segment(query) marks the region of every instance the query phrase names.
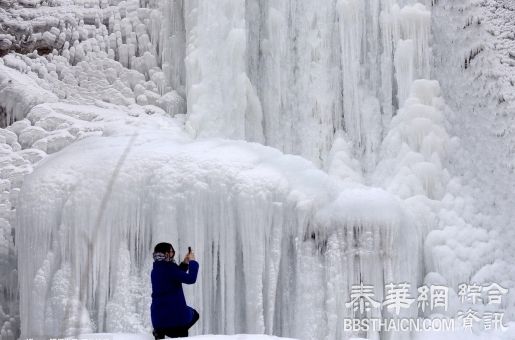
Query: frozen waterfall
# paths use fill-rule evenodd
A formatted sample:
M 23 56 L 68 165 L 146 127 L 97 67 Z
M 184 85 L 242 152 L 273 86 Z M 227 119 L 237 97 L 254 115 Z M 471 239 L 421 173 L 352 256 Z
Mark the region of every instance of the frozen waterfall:
M 343 318 L 364 316 L 347 305 L 353 284 L 372 284 L 375 297 L 381 301 L 386 283 L 409 283 L 414 294 L 429 270 L 451 272 L 450 265 L 438 259 L 444 238 L 431 238 L 436 250 L 424 248 L 425 235 L 454 216 L 439 213 L 451 177 L 445 167 L 447 154 L 455 143 L 446 132 L 445 107 L 437 81 L 431 81 L 431 1 L 404 0 L 168 0 L 100 1 L 85 1 L 77 31 L 70 32 L 68 23 L 46 39 L 61 46 L 49 59 L 4 57 L 0 66 L 38 75 L 43 81 L 9 75 L 0 85 L 0 98 L 9 104 L 8 117 L 21 120 L 16 136 L 19 147 L 37 153 L 34 172 L 25 177 L 17 202 L 15 219 L 22 337 L 73 335 L 84 332 L 148 332 L 149 327 L 151 248 L 160 241 L 172 241 L 180 256 L 192 245 L 200 262 L 199 284 L 185 289 L 190 302 L 202 312 L 196 333 L 263 333 L 306 339 L 346 339 L 354 335 L 377 339 L 409 339 L 411 334 L 351 334 L 343 331 Z M 45 88 L 41 95 L 28 98 L 9 96 L 11 89 L 25 86 Z M 364 313 L 376 317 L 392 316 L 386 307 Z M 407 316 L 419 316 L 416 303 L 402 312 Z M 71 45 L 66 38 L 78 37 Z
M 71 334 L 95 331 L 145 331 L 149 325 L 149 316 L 151 249 L 159 241 L 170 240 L 182 254 L 189 244 L 196 249 L 202 268 L 198 285 L 187 289 L 193 304 L 203 312 L 199 331 L 220 333 L 257 332 L 311 339 L 346 337 L 341 320 L 358 312 L 347 306 L 352 286 L 360 282 L 373 285 L 375 297 L 381 301 L 385 284 L 393 282 L 408 282 L 414 290 L 423 280 L 422 239 L 432 225 L 423 198 L 440 197 L 449 175 L 439 165 L 447 150 L 449 139 L 442 127 L 442 105 L 437 82 L 416 81 L 406 104 L 392 122 L 392 128 L 385 140 L 385 149 L 374 180 L 384 184 L 386 190 L 362 185 L 357 178 L 342 176 L 350 171 L 342 165 L 348 157 L 344 148 L 332 154 L 333 170 L 343 177 L 330 176 L 302 157 L 284 154 L 276 149 L 256 143 L 222 139 L 192 139 L 178 123 L 160 114 L 130 116 L 120 123 L 123 112 L 60 103 L 37 105 L 28 115 L 37 125 L 52 126 L 56 121 L 73 123 L 80 133 L 95 133 L 43 159 L 23 183 L 17 208 L 18 240 L 19 251 L 20 308 L 23 336 Z M 382 317 L 391 314 L 386 308 L 371 310 L 369 316 Z M 407 315 L 418 315 L 415 306 L 403 312 Z M 370 338 L 379 338 L 379 334 L 369 333 Z
M 381 140 L 395 111 L 407 98 L 412 80 L 430 78 L 430 12 L 425 6 L 414 1 L 372 0 L 330 0 L 314 2 L 309 0 L 249 1 L 173 1 L 158 3 L 162 14 L 152 14 L 152 30 L 164 70 L 168 70 L 169 83 L 186 92 L 188 109 L 187 127 L 194 136 L 220 136 L 262 142 L 288 153 L 300 154 L 318 164 L 323 164 L 333 143 L 335 131 L 345 130 L 359 158 L 364 157 L 366 166 L 373 167 Z M 184 64 L 177 62 L 180 50 L 186 48 Z M 186 79 L 178 84 L 184 73 Z
M 75 143 L 59 154 L 48 157 L 26 181 L 20 197 L 18 238 L 21 245 L 32 251 L 19 253 L 20 266 L 22 331 L 23 336 L 71 334 L 78 329 L 85 331 L 144 331 L 148 325 L 150 290 L 149 274 L 152 259 L 149 255 L 154 243 L 170 239 L 182 255 L 189 244 L 196 250 L 201 266 L 199 285 L 186 288 L 193 304 L 203 312 L 199 331 L 219 333 L 271 333 L 308 339 L 339 338 L 343 335 L 341 318 L 353 314 L 342 305 L 348 301 L 351 285 L 361 281 L 375 285 L 377 298 L 382 297 L 382 288 L 386 282 L 412 282 L 414 287 L 420 278 L 419 236 L 400 200 L 384 191 L 335 181 L 300 157 L 284 155 L 274 149 L 240 141 L 192 141 L 188 137 L 174 138 L 164 132 L 160 134 L 140 132 L 113 180 L 112 174 L 131 137 L 121 136 L 93 137 Z M 79 288 L 86 292 L 83 313 L 69 313 L 82 298 L 76 293 Z M 102 220 L 97 220 L 105 194 L 109 194 Z

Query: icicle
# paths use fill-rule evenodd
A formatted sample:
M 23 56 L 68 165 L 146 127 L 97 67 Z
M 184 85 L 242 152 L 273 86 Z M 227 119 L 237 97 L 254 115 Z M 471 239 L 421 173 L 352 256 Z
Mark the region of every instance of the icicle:
M 241 141 L 215 140 L 194 141 L 181 134 L 158 133 L 142 128 L 132 147 L 128 149 L 125 129 L 111 131 L 112 137 L 92 137 L 76 142 L 41 164 L 33 174 L 27 177 L 19 200 L 17 245 L 22 249 L 34 249 L 29 253 L 20 252 L 21 312 L 23 334 L 72 335 L 78 330 L 115 332 L 124 329 L 141 332 L 149 326 L 151 250 L 159 241 L 170 241 L 176 248 L 179 261 L 189 245 L 195 250 L 201 266 L 198 284 L 184 288 L 188 301 L 206 316 L 199 321 L 199 332 L 238 333 L 245 332 L 282 334 L 304 339 L 323 338 L 331 334 L 343 334 L 340 327 L 327 328 L 339 319 L 353 314 L 336 303 L 349 298 L 350 287 L 360 278 L 376 286 L 378 298 L 382 296 L 380 291 L 387 280 L 415 283 L 418 279 L 415 264 L 406 264 L 406 258 L 417 260 L 417 231 L 409 229 L 410 223 L 399 200 L 379 189 L 370 189 L 356 184 L 350 189 L 299 157 L 285 155 L 271 148 Z M 124 154 L 129 150 L 124 161 L 118 164 L 115 155 Z M 332 289 L 339 284 L 343 285 L 335 296 Z M 74 109 L 60 105 L 62 112 Z M 120 171 L 112 178 L 115 167 Z M 37 287 L 34 295 L 29 287 Z M 334 295 L 337 300 L 326 300 Z
M 412 83 L 414 79 L 414 48 L 412 40 L 399 40 L 397 47 L 395 51 L 395 66 L 397 85 L 398 88 L 397 93 L 398 104 L 403 105 L 407 98 L 408 98 Z
M 186 3 L 186 15 L 187 47 L 186 59 L 188 120 L 186 124 L 187 129 L 195 136 L 224 136 L 241 140 L 247 136 L 258 137 L 256 141 L 263 141 L 262 130 L 260 124 L 251 127 L 255 131 L 246 131 L 245 113 L 250 109 L 260 109 L 259 105 L 251 107 L 247 101 L 250 83 L 246 74 L 246 46 L 247 42 L 245 24 L 245 1 L 229 1 L 225 4 L 208 2 Z M 259 118 L 257 123 L 261 123 L 261 112 L 254 112 L 251 116 Z

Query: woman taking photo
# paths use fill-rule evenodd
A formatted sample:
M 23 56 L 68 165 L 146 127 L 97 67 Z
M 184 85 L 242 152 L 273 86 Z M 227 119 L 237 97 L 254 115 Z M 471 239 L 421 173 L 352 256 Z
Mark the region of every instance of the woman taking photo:
M 198 321 L 199 315 L 197 311 L 187 305 L 181 284 L 192 284 L 196 282 L 199 265 L 195 260 L 194 254 L 189 246 L 189 251 L 180 265 L 176 264 L 174 259 L 175 253 L 173 246 L 169 243 L 160 243 L 155 246 L 153 255 L 154 261 L 151 273 L 152 293 L 151 318 L 154 330 L 153 333 L 155 339 L 162 339 L 166 336 L 171 338 L 184 337 L 188 337 L 188 329 Z

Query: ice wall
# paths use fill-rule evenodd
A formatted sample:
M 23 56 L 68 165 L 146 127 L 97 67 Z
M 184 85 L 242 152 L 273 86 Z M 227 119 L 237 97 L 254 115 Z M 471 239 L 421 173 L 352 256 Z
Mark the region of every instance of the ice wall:
M 394 112 L 407 97 L 412 80 L 429 77 L 430 47 L 430 12 L 420 3 L 399 3 L 390 0 L 300 1 L 283 0 L 278 1 L 234 1 L 222 4 L 202 1 L 187 2 L 185 9 L 187 52 L 186 64 L 189 125 L 195 135 L 233 137 L 264 142 L 285 152 L 299 154 L 319 164 L 323 164 L 332 145 L 336 131 L 344 131 L 353 146 L 355 155 L 365 160 L 365 167 L 373 168 L 382 136 Z
M 344 305 L 350 295 L 350 287 L 361 280 L 375 286 L 376 299 L 381 300 L 384 282 L 410 282 L 414 287 L 421 279 L 418 269 L 419 236 L 402 201 L 382 190 L 332 179 L 309 162 L 297 156 L 285 155 L 275 149 L 252 143 L 216 139 L 195 141 L 175 128 L 165 125 L 155 115 L 130 118 L 129 126 L 137 126 L 136 134 L 99 119 L 104 113 L 97 112 L 97 118 L 81 127 L 87 131 L 89 123 L 104 131 L 104 136 L 83 139 L 48 157 L 25 179 L 18 209 L 18 248 L 31 250 L 19 253 L 22 336 L 73 334 L 78 331 L 147 331 L 150 325 L 149 320 L 151 251 L 154 244 L 163 240 L 171 240 L 182 255 L 190 244 L 195 250 L 201 266 L 198 284 L 185 289 L 191 303 L 203 313 L 197 332 L 224 333 L 270 333 L 307 339 L 338 338 L 345 336 L 340 319 L 354 313 Z M 60 105 L 60 115 L 73 114 L 79 108 Z M 39 114 L 39 119 L 54 115 L 53 108 Z M 385 315 L 386 311 L 375 310 L 374 315 Z
M 444 97 L 454 112 L 448 116 L 450 132 L 461 139 L 461 149 L 453 158 L 452 171 L 461 177 L 460 181 L 454 181 L 445 202 L 450 208 L 446 216 L 455 221 L 443 230 L 434 232 L 429 239 L 434 253 L 432 265 L 454 282 L 469 280 L 480 282 L 500 281 L 513 292 L 515 285 L 515 273 L 510 264 L 515 256 L 510 245 L 514 238 L 513 227 L 514 216 L 512 212 L 514 186 L 513 157 L 514 144 L 513 123 L 513 65 L 512 52 L 515 46 L 512 35 L 514 27 L 512 2 L 501 0 L 483 2 L 471 0 L 455 1 L 440 1 L 433 14 L 434 34 L 440 38 L 434 42 L 434 75 L 445 89 Z M 515 313 L 515 295 L 511 294 L 505 304 L 505 319 L 513 320 Z M 450 240 L 454 240 L 460 247 L 453 247 Z M 462 270 L 454 271 L 457 262 Z M 452 215 L 452 210 L 460 213 Z
M 46 102 L 55 102 L 58 98 L 52 92 L 40 87 L 34 80 L 27 76 L 21 74 L 12 68 L 21 66 L 23 70 L 26 65 L 17 61 L 15 58 L 7 58 L 7 62 L 0 63 L 0 101 L 3 103 L 0 106 L 0 115 L 1 113 L 0 126 L 4 127 L 24 118 L 28 113 L 32 107 L 38 104 Z M 8 67 L 2 65 L 6 63 Z
M 35 149 L 35 157 L 57 152 L 74 142 L 78 143 L 47 159 L 25 184 L 18 222 L 19 249 L 32 248 L 35 253 L 20 253 L 21 311 L 23 335 L 70 334 L 80 331 L 140 331 L 148 329 L 148 274 L 152 244 L 166 238 L 185 248 L 188 242 L 197 249 L 202 265 L 201 284 L 193 289 L 194 304 L 207 313 L 199 325 L 203 332 L 264 332 L 310 339 L 339 339 L 348 335 L 343 333 L 341 319 L 352 312 L 341 306 L 349 296 L 349 287 L 360 279 L 374 285 L 379 300 L 386 281 L 420 283 L 425 269 L 443 273 L 451 283 L 468 275 L 471 270 L 454 271 L 444 257 L 456 237 L 473 231 L 484 241 L 489 235 L 471 227 L 459 214 L 466 213 L 456 180 L 452 182 L 445 166 L 450 139 L 445 130 L 444 108 L 437 83 L 415 80 L 429 77 L 431 58 L 430 0 L 423 5 L 412 0 L 243 1 L 81 1 L 70 15 L 63 2 L 36 10 L 9 7 L 9 29 L 20 29 L 13 18 L 31 13 L 30 24 L 41 29 L 27 41 L 56 48 L 50 52 L 5 55 L 0 61 L 23 82 L 12 85 L 8 78 L 0 83 L 1 106 L 15 121 L 28 114 L 29 120 L 20 121 L 19 147 Z M 480 261 L 489 261 L 492 245 L 481 244 Z M 463 255 L 478 243 L 471 237 L 459 250 Z M 425 263 L 421 249 L 424 234 L 437 227 L 425 245 Z M 301 157 L 287 156 L 274 149 L 242 141 L 258 142 Z M 135 141 L 121 131 L 137 126 Z M 57 100 L 69 102 L 32 107 L 38 103 Z M 377 339 L 379 334 L 357 334 Z M 22 85 L 37 89 L 30 94 Z M 3 36 L 10 41 L 16 42 L 15 36 Z M 128 144 L 130 153 L 121 157 Z M 230 142 L 217 137 L 241 140 Z
M 187 35 L 187 48 L 186 54 L 188 118 L 187 128 L 195 135 L 204 136 L 224 136 L 237 139 L 245 139 L 258 142 L 263 142 L 262 119 L 261 104 L 251 83 L 246 73 L 246 56 L 245 1 L 241 0 L 235 1 L 230 0 L 221 2 L 199 1 L 186 2 L 185 12 Z
M 377 151 L 393 114 L 407 97 L 412 81 L 419 78 L 429 79 L 431 21 L 429 8 L 413 0 L 326 0 L 317 2 L 302 0 L 198 1 L 181 1 L 130 0 L 110 3 L 104 1 L 76 2 L 73 12 L 69 11 L 66 3 L 44 4 L 37 11 L 27 3 L 9 7 L 0 14 L 7 27 L 2 48 L 25 53 L 3 56 L 4 63 L 25 73 L 63 100 L 92 103 L 98 100 L 128 106 L 134 104 L 159 106 L 171 115 L 188 113 L 187 129 L 194 136 L 210 137 L 214 136 L 254 141 L 275 147 L 287 153 L 298 154 L 324 167 L 336 134 L 344 133 L 351 144 L 353 156 L 363 161 L 364 170 L 371 171 L 377 162 Z M 16 22 L 18 17 L 28 17 L 24 26 Z M 22 117 L 29 111 L 21 110 L 15 117 Z M 27 47 L 21 42 L 25 34 Z

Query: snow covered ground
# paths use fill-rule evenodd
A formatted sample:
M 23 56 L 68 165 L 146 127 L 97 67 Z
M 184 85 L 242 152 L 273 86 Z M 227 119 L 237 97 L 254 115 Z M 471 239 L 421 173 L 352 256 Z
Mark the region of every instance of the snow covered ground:
M 120 333 L 96 333 L 87 335 L 89 334 L 80 335 L 77 339 L 86 340 L 153 340 L 154 338 L 149 334 L 142 334 Z M 194 339 L 203 340 L 293 340 L 295 339 L 271 336 L 259 334 L 239 334 L 235 335 L 206 335 L 192 336 L 188 338 Z M 357 339 L 349 339 L 352 340 L 360 340 L 356 338 Z
M 512 339 L 513 332 L 492 332 L 479 334 L 475 334 L 470 332 L 459 332 L 427 332 L 416 335 L 413 339 L 420 340 L 507 340 Z M 78 339 L 89 340 L 153 340 L 153 337 L 147 334 L 113 333 L 96 333 L 88 335 L 87 334 L 79 336 Z M 256 334 L 240 334 L 236 335 L 205 335 L 191 336 L 190 339 L 215 340 L 290 340 L 290 338 L 286 338 L 271 336 Z M 364 338 L 358 338 L 354 337 L 347 340 L 367 340 Z
M 115 338 L 146 338 L 117 332 L 150 333 L 148 275 L 153 244 L 166 238 L 180 249 L 192 244 L 202 265 L 198 285 L 185 290 L 189 301 L 203 312 L 196 333 L 268 333 L 304 339 L 340 339 L 357 335 L 371 339 L 513 339 L 515 314 L 514 223 L 513 109 L 514 9 L 509 0 L 405 0 L 281 1 L 24 0 L 0 2 L 0 124 L 6 128 L 0 130 L 0 338 L 35 335 L 70 335 L 83 332 L 106 332 Z M 421 285 L 448 285 L 451 302 L 449 310 L 420 311 L 414 303 L 401 316 L 455 317 L 461 308 L 489 312 L 488 304 L 458 303 L 459 283 L 497 283 L 509 289 L 501 305 L 508 330 L 445 333 L 345 332 L 343 319 L 357 315 L 347 306 L 354 283 L 372 283 L 375 297 L 385 299 L 387 283 L 407 282 L 413 295 Z M 370 317 L 391 317 L 391 310 L 383 308 L 366 313 Z M 240 335 L 226 338 L 269 339 L 265 336 Z

